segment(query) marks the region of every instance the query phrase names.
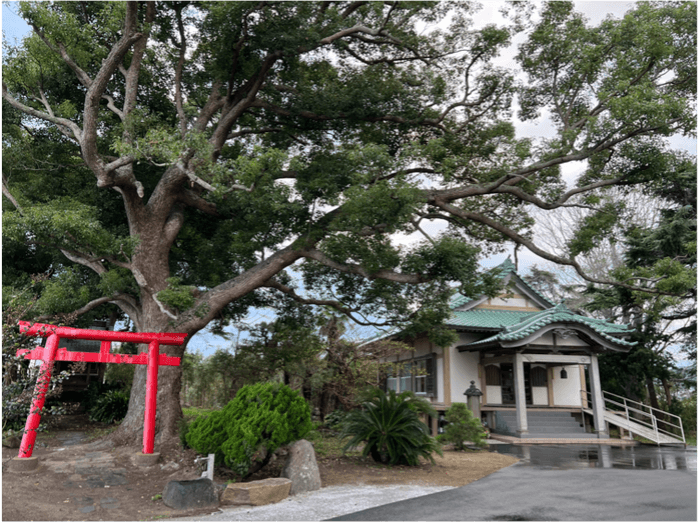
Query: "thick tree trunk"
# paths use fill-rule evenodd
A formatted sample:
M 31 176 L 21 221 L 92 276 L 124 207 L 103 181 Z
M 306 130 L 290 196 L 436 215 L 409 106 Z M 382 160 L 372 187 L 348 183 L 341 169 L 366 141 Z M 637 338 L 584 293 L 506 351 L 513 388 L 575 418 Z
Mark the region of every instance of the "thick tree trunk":
M 153 298 L 155 291 L 165 289 L 169 272 L 167 261 L 167 252 L 153 237 L 149 238 L 145 235 L 141 235 L 141 258 L 148 252 L 152 257 L 134 261 L 142 263 L 140 273 L 146 284 L 141 283 L 141 321 L 135 325 L 138 332 L 178 332 L 177 328 L 172 326 L 170 318 L 162 311 Z M 178 438 L 178 422 L 182 417 L 180 402 L 180 395 L 182 371 L 180 366 L 160 366 L 158 372 L 158 391 L 156 405 L 155 444 L 177 442 Z M 142 446 L 143 439 L 144 415 L 145 406 L 147 366 L 137 365 L 134 375 L 128 411 L 120 426 L 111 437 L 117 442 Z M 182 346 L 161 346 L 159 351 L 170 356 L 183 358 L 189 337 Z M 139 353 L 148 352 L 148 345 L 139 345 Z
M 172 442 L 178 439 L 178 422 L 182 417 L 182 412 L 180 404 L 181 370 L 180 366 L 161 366 L 158 372 L 158 388 L 156 418 L 156 443 Z M 143 438 L 144 416 L 146 392 L 146 375 L 147 367 L 143 365 L 136 365 L 127 415 L 111 438 L 121 443 L 136 444 L 141 444 Z M 185 345 L 178 347 L 161 347 L 161 352 L 173 356 L 182 357 L 185 350 Z M 139 352 L 147 351 L 147 345 L 140 345 Z

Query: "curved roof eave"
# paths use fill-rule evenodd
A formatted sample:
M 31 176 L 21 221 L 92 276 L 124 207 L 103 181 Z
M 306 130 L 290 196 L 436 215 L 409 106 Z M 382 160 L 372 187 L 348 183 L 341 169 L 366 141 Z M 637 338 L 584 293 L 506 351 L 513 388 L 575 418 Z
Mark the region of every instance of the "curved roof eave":
M 520 337 L 515 337 L 511 334 L 501 332 L 485 339 L 468 344 L 463 346 L 464 350 L 459 351 L 470 351 L 479 350 L 490 347 L 495 347 L 513 349 L 530 344 L 549 332 L 561 328 L 575 330 L 598 345 L 608 350 L 619 352 L 628 352 L 636 343 L 623 340 L 606 334 L 602 334 L 586 324 L 575 321 L 561 322 L 550 323 Z M 582 348 L 577 346 L 565 347 L 559 346 L 559 350 L 569 349 L 573 351 Z

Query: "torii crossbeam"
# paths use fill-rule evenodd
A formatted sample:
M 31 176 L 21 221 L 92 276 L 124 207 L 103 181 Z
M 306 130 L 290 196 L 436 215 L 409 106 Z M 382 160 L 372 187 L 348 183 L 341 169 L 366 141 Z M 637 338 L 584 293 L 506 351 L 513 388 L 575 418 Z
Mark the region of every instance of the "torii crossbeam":
M 153 454 L 157 395 L 158 366 L 179 366 L 182 359 L 158 353 L 160 344 L 176 346 L 182 345 L 188 334 L 182 333 L 136 333 L 86 329 L 80 329 L 20 321 L 20 331 L 29 336 L 47 337 L 46 346 L 29 350 L 21 349 L 17 351 L 17 357 L 42 361 L 31 405 L 19 451 L 19 458 L 30 458 L 34 448 L 38 428 L 55 361 L 67 361 L 134 364 L 147 365 L 147 375 L 142 454 Z M 101 340 L 100 352 L 70 352 L 65 348 L 58 349 L 60 338 L 68 339 Z M 135 355 L 110 353 L 111 342 L 124 342 L 149 344 L 149 352 Z

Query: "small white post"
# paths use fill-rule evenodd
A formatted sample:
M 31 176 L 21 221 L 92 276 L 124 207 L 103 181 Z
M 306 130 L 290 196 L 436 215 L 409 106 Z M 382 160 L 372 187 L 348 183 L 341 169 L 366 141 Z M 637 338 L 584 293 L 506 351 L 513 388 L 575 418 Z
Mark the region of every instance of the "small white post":
M 206 471 L 202 472 L 200 478 L 207 478 L 213 481 L 214 467 L 215 454 L 209 454 L 206 459 L 207 463 L 207 467 Z M 201 458 L 195 461 L 204 461 L 204 458 Z

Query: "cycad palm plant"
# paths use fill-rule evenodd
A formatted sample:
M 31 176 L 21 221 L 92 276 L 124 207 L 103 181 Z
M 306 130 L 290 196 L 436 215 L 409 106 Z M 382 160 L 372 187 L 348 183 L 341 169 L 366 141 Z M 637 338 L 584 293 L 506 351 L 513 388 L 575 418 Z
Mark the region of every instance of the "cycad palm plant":
M 388 464 L 418 465 L 420 456 L 433 462 L 432 453 L 442 454 L 439 444 L 430 434 L 427 425 L 420 420 L 419 416 L 408 401 L 391 392 L 387 393 L 379 392 L 369 401 L 362 403 L 361 408 L 352 412 L 346 417 L 341 434 L 341 438 L 351 437 L 344 447 L 344 451 L 357 446 L 364 442 L 363 456 L 370 456 L 377 462 Z

